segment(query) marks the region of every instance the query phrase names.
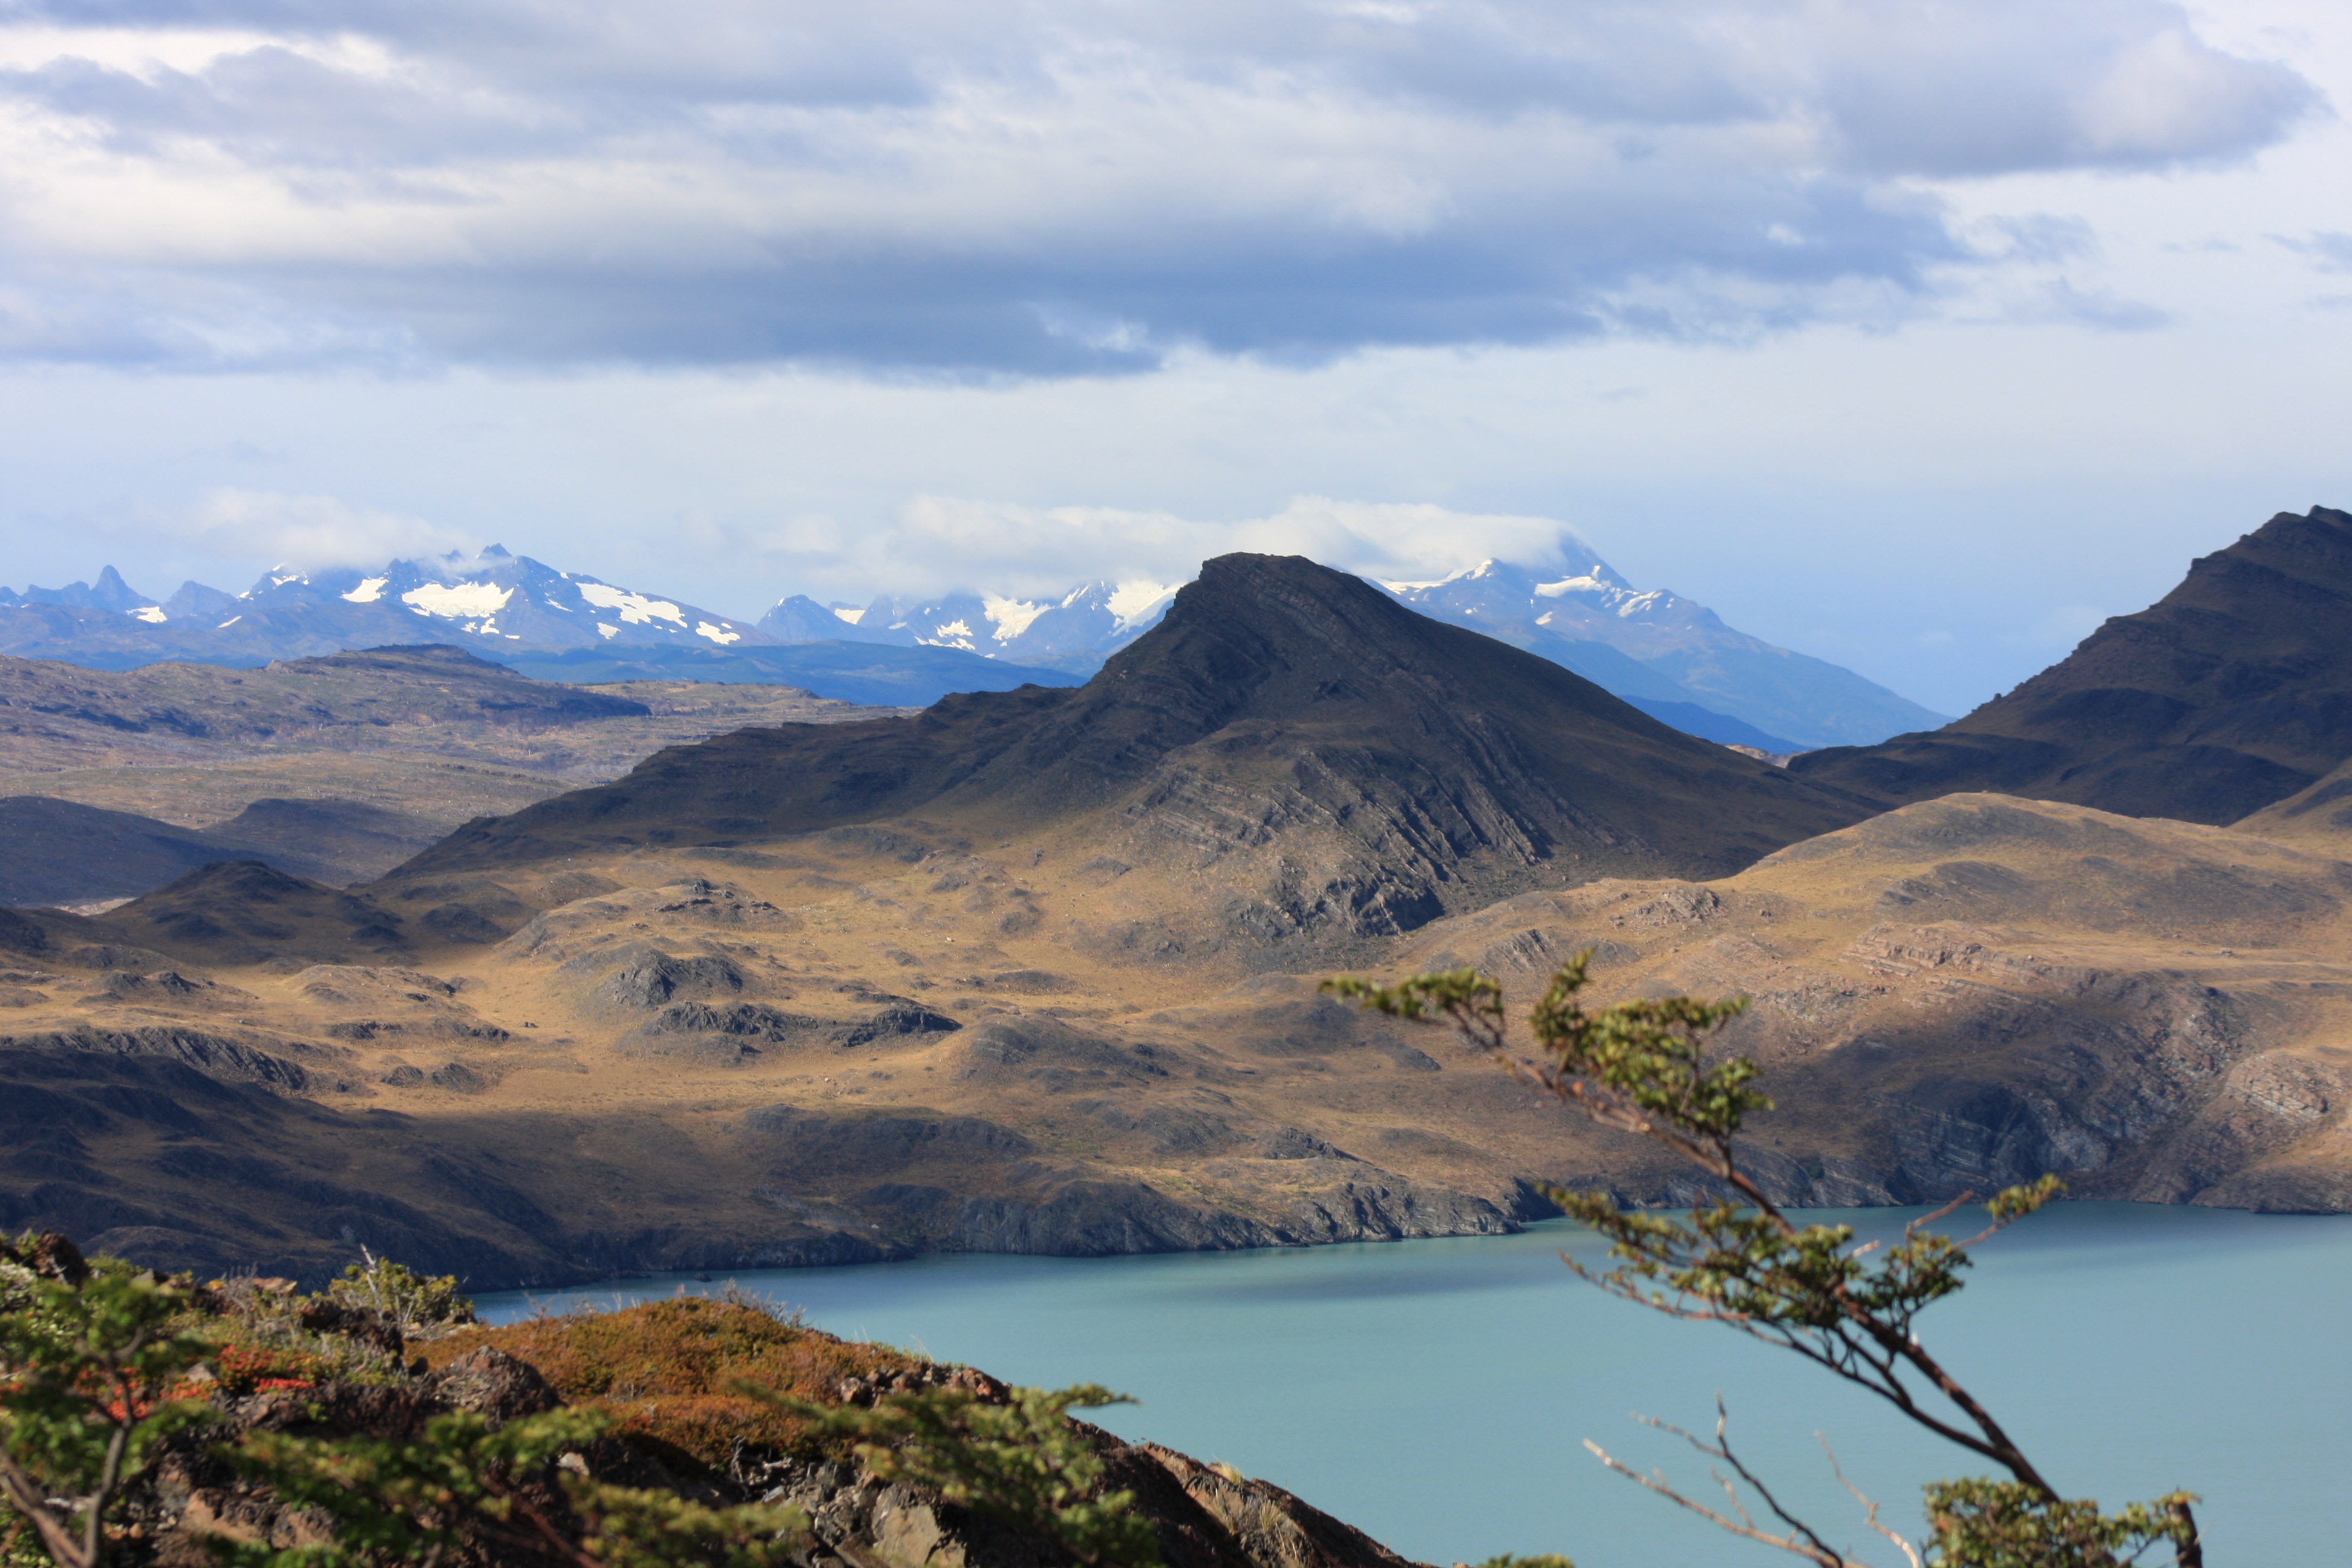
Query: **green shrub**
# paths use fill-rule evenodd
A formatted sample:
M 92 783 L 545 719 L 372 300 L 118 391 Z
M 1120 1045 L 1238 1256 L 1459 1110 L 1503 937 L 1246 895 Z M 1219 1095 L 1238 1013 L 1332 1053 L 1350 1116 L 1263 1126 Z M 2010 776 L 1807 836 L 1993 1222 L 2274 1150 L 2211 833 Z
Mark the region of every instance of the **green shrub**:
M 362 1248 L 362 1262 L 345 1267 L 343 1277 L 328 1284 L 329 1298 L 346 1305 L 364 1307 L 377 1312 L 409 1339 L 430 1338 L 455 1327 L 478 1321 L 471 1301 L 460 1293 L 458 1281 L 454 1276 L 428 1277 L 415 1274 L 399 1263 L 377 1258 Z

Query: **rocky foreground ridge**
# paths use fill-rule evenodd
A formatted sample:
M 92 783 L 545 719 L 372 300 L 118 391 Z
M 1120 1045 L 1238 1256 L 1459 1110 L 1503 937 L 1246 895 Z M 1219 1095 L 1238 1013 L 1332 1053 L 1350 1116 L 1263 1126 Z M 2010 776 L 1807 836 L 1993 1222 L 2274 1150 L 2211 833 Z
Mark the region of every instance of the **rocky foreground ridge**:
M 217 1347 L 180 1397 L 208 1390 L 206 1421 L 172 1436 L 134 1488 L 110 1560 L 132 1567 L 192 1568 L 216 1561 L 208 1537 L 294 1548 L 323 1542 L 332 1520 L 288 1503 L 225 1461 L 223 1451 L 251 1435 L 415 1442 L 436 1415 L 467 1411 L 497 1426 L 567 1406 L 614 1418 L 605 1435 L 561 1458 L 559 1469 L 717 1509 L 754 1501 L 796 1507 L 809 1525 L 787 1557 L 801 1568 L 1054 1568 L 1075 1561 L 1049 1533 L 956 1504 L 923 1484 L 881 1477 L 845 1442 L 738 1391 L 745 1382 L 820 1407 L 869 1407 L 896 1393 L 952 1388 L 984 1405 L 1003 1405 L 1013 1392 L 985 1373 L 837 1338 L 779 1316 L 754 1300 L 681 1298 L 608 1313 L 538 1318 L 506 1327 L 420 1322 L 365 1305 L 356 1294 L 300 1296 L 288 1280 L 247 1277 L 196 1288 L 185 1327 Z M 1105 1467 L 1100 1490 L 1130 1492 L 1167 1568 L 1418 1568 L 1362 1533 L 1276 1487 L 1150 1443 L 1129 1443 L 1097 1426 L 1071 1424 Z M 499 1568 L 572 1563 L 581 1528 L 551 1474 L 509 1477 L 510 1491 L 553 1529 L 541 1534 L 478 1517 L 464 1530 L 463 1560 Z M 34 1278 L 80 1283 L 89 1271 L 73 1245 L 52 1234 L 17 1250 L 0 1240 L 0 1308 Z

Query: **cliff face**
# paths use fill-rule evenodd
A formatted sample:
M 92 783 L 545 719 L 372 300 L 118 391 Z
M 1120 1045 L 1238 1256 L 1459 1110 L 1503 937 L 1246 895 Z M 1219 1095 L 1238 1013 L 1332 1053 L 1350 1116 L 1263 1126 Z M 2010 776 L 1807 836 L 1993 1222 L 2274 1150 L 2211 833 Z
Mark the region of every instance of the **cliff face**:
M 2318 506 L 2305 515 L 2282 513 L 2226 549 L 2194 562 L 2181 584 L 2150 609 L 2107 621 L 2064 660 L 1938 731 L 1896 737 L 1877 746 L 1811 752 L 1790 763 L 1799 776 L 1896 805 L 1958 791 L 1989 791 L 2086 805 L 2122 814 L 2213 824 L 2231 822 L 2308 787 L 2352 754 L 2352 514 Z

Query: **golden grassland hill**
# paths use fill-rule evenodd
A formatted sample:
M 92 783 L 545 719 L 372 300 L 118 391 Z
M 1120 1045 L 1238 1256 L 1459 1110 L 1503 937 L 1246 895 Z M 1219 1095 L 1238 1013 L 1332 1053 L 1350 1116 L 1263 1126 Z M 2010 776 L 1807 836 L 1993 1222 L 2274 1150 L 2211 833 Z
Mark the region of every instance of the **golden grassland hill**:
M 562 872 L 573 897 L 496 944 L 447 944 L 422 962 L 189 963 L 131 942 L 120 922 L 24 920 L 0 1055 L 18 1148 L 7 1160 L 6 1224 L 68 1219 L 106 1246 L 194 1268 L 256 1262 L 315 1276 L 360 1241 L 488 1283 L 578 1279 L 625 1268 L 851 1261 L 933 1247 L 1086 1253 L 1500 1231 L 1526 1199 L 1465 1142 L 1496 1117 L 1540 1120 L 1514 1089 L 1481 1067 L 1452 1073 L 1395 1030 L 1316 996 L 1307 983 L 1223 969 L 1142 967 L 1072 951 L 1035 915 L 1024 884 L 983 858 L 954 853 L 909 862 L 857 843 L 756 868 L 625 857 L 606 874 Z M 1367 1111 L 1360 1149 L 1338 1145 L 1297 1120 L 1327 1095 Z M 1189 1014 L 1204 986 L 1243 985 L 1240 1029 Z M 1455 1169 L 1494 1190 L 1484 1197 L 1447 1180 Z M 1433 1116 L 1465 1135 L 1448 1140 L 1422 1131 Z
M 15 852 L 0 880 L 0 904 L 76 903 L 135 896 L 212 859 L 250 856 L 290 873 L 339 884 L 378 877 L 471 818 L 507 813 L 566 789 L 615 776 L 655 751 L 743 726 L 872 717 L 877 710 L 822 700 L 793 688 L 647 681 L 592 689 L 531 680 L 452 647 L 421 646 L 285 661 L 253 671 L 172 663 L 112 673 L 42 661 L 0 658 L 0 825 Z
M 2106 621 L 2065 659 L 1939 731 L 1895 737 L 1876 746 L 1815 751 L 1790 760 L 1792 773 L 1894 805 L 1963 791 L 1990 791 L 2094 805 L 2107 811 L 2218 825 L 2232 822 L 2313 785 L 2352 754 L 2352 513 L 2317 506 L 2305 515 L 2281 513 L 2227 548 L 2194 562 L 2180 584 L 2148 610 Z
M 24 1148 L 0 1184 L 0 1223 L 67 1226 L 141 1259 L 317 1274 L 362 1242 L 489 1287 L 627 1271 L 882 1258 L 929 1248 L 1089 1254 L 1495 1232 L 1546 1211 L 1530 1184 L 1565 1180 L 1645 1204 L 1691 1196 L 1683 1173 L 1529 1095 L 1443 1034 L 1360 1015 L 1318 993 L 1322 975 L 1476 964 L 1528 998 L 1559 963 L 1593 947 L 1596 1002 L 1681 991 L 1753 999 L 1726 1046 L 1759 1056 L 1780 1110 L 1756 1123 L 1743 1153 L 1790 1203 L 1917 1202 L 2058 1172 L 2081 1194 L 2294 1210 L 2352 1207 L 2343 1032 L 2352 875 L 2335 845 L 1979 794 L 1884 813 L 1659 727 L 1553 666 L 1428 622 L 1307 563 L 1227 557 L 1087 689 L 954 700 L 919 718 L 729 737 L 656 756 L 625 779 L 477 827 L 369 887 L 336 890 L 255 867 L 210 868 L 99 920 L 16 916 L 0 1065 Z
M 1780 852 L 1737 877 L 1708 884 L 1608 884 L 1516 900 L 1419 935 L 1407 966 L 1481 965 L 1531 994 L 1559 956 L 1592 945 L 1601 997 L 1690 993 L 1751 999 L 1724 1043 L 1763 1062 L 1779 1110 L 1752 1120 L 1744 1158 L 1781 1202 L 1830 1205 L 1929 1202 L 2057 1172 L 2075 1194 L 2300 1212 L 2352 1207 L 2352 865 L 2238 831 L 1973 794 L 1914 805 Z M 1663 1166 L 1629 1178 L 1632 1151 L 1596 1134 L 1578 1180 L 1648 1199 L 1669 1176 Z
M 508 936 L 322 962 L 317 956 L 205 966 L 130 946 L 138 926 L 45 916 L 47 968 L 15 970 L 0 1061 L 14 1123 L 0 1224 L 75 1222 L 110 1248 L 161 1263 L 323 1273 L 361 1241 L 492 1284 L 564 1281 L 621 1271 L 879 1259 L 934 1248 L 1086 1254 L 1498 1232 L 1546 1212 L 1530 1183 L 1601 1186 L 1638 1204 L 1694 1196 L 1683 1172 L 1534 1098 L 1444 1033 L 1364 1016 L 1317 993 L 1319 975 L 1233 944 L 1153 964 L 1100 939 L 1135 906 L 1200 894 L 1143 868 L 1106 878 L 1084 844 L 1026 838 L 985 849 L 896 831 L 839 830 L 760 850 L 633 850 L 581 859 L 517 889 L 543 906 Z M 1680 991 L 1753 999 L 1727 1045 L 1759 1056 L 1781 1109 L 1755 1121 L 1742 1155 L 1790 1203 L 1913 1203 L 2058 1171 L 2078 1194 L 2301 1210 L 2352 1207 L 2345 1013 L 2352 990 L 2352 867 L 2248 834 L 1992 795 L 1924 803 L 1793 847 L 1726 879 L 1618 879 L 1518 895 L 1394 938 L 1357 942 L 1352 969 L 1386 975 L 1468 963 L 1501 978 L 1521 1005 L 1574 952 L 1596 951 L 1594 1001 Z
M 1412 615 L 1357 581 L 1295 559 L 1213 562 L 1159 626 L 1078 695 L 1032 690 L 950 701 L 917 720 L 785 729 L 781 748 L 745 734 L 657 755 L 615 795 L 588 797 L 493 836 L 504 848 L 430 853 L 370 887 L 340 891 L 248 864 L 208 867 L 27 956 L 56 956 L 57 978 L 26 984 L 8 1040 L 49 1057 L 112 1055 L 117 1075 L 237 1062 L 245 1122 L 225 1163 L 103 1107 L 104 1085 L 77 1079 L 89 1182 L 56 1181 L 16 1203 L 158 1257 L 279 1257 L 310 1268 L 358 1236 L 398 1230 L 404 1255 L 504 1280 L 583 1278 L 611 1268 L 884 1256 L 916 1246 L 1091 1253 L 1507 1230 L 1530 1202 L 1507 1161 L 1483 1153 L 1496 1122 L 1542 1117 L 1484 1068 L 1448 1074 L 1432 1054 L 1270 972 L 1360 945 L 1500 891 L 1594 872 L 1725 869 L 1856 810 L 1852 804 L 1660 725 L 1552 664 Z M 820 794 L 832 806 L 782 830 L 723 815 L 741 791 Z M 1366 1117 L 1359 1147 L 1299 1125 L 1323 1081 Z M 132 988 L 69 973 L 78 965 L 176 977 Z M 1185 1010 L 1237 986 L 1234 1026 Z M 675 854 L 657 841 L 699 834 L 731 840 Z M 320 1108 L 276 1115 L 257 1098 L 275 1093 Z M 389 991 L 352 983 L 353 970 L 398 972 Z M 270 1201 L 223 1205 L 222 1186 Z M 906 819 L 912 800 L 948 819 Z
M 1045 1568 L 1072 1560 L 1040 1522 L 990 1517 L 915 1480 L 885 1477 L 844 1437 L 740 1392 L 747 1383 L 825 1411 L 871 1406 L 892 1394 L 944 1391 L 984 1405 L 1008 1404 L 1019 1393 L 982 1372 L 826 1335 L 749 1298 L 676 1299 L 604 1313 L 545 1316 L 502 1327 L 455 1326 L 378 1310 L 345 1280 L 333 1292 L 301 1296 L 289 1279 L 243 1276 L 194 1286 L 178 1327 L 210 1345 L 197 1378 L 173 1391 L 207 1403 L 206 1421 L 165 1436 L 131 1483 L 110 1559 L 137 1568 L 184 1568 L 216 1560 L 218 1539 L 320 1546 L 321 1521 L 225 1461 L 221 1451 L 250 1435 L 414 1442 L 435 1417 L 462 1411 L 496 1427 L 566 1406 L 610 1420 L 557 1462 L 583 1478 L 721 1509 L 756 1500 L 798 1508 L 808 1525 L 785 1559 L 803 1568 L 911 1568 L 947 1562 L 972 1568 Z M 1168 1568 L 1419 1568 L 1282 1489 L 1148 1443 L 1130 1444 L 1100 1428 L 1073 1421 L 1072 1435 L 1101 1463 L 1101 1491 L 1126 1491 Z M 551 1568 L 572 1561 L 581 1524 L 551 1476 L 525 1471 L 507 1478 L 550 1533 L 499 1529 L 488 1518 L 459 1524 L 458 1558 L 491 1568 Z M 37 1279 L 87 1281 L 90 1270 L 69 1242 L 51 1234 L 17 1248 L 0 1239 L 0 1304 Z M 1 1516 L 0 1552 L 35 1549 Z

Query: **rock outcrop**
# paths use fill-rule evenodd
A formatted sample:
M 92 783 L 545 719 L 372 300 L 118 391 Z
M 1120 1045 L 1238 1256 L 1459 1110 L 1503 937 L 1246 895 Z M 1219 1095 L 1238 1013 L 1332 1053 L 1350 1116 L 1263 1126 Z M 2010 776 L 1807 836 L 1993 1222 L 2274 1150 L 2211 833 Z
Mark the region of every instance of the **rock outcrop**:
M 386 1319 L 321 1299 L 290 1302 L 246 1284 L 199 1293 L 244 1365 L 273 1372 L 256 1387 L 214 1380 L 214 1420 L 173 1436 L 126 1500 L 130 1524 L 112 1554 L 130 1568 L 184 1568 L 208 1560 L 220 1537 L 290 1548 L 331 1541 L 331 1518 L 292 1506 L 225 1460 L 222 1450 L 251 1434 L 415 1443 L 436 1415 L 465 1411 L 498 1426 L 566 1406 L 624 1419 L 543 1471 L 506 1474 L 503 1486 L 528 1509 L 533 1529 L 508 1529 L 488 1512 L 453 1516 L 463 1561 L 500 1568 L 572 1563 L 583 1524 L 558 1483 L 557 1470 L 720 1508 L 754 1501 L 796 1508 L 807 1522 L 784 1552 L 796 1568 L 1066 1568 L 1073 1560 L 1040 1521 L 988 1514 L 916 1482 L 882 1476 L 845 1442 L 813 1435 L 740 1392 L 748 1382 L 820 1406 L 866 1407 L 896 1395 L 947 1389 L 984 1405 L 1007 1403 L 1017 1392 L 985 1373 L 842 1341 L 744 1304 L 688 1300 L 502 1329 L 463 1327 L 410 1345 Z M 1101 1491 L 1126 1491 L 1168 1568 L 1419 1568 L 1367 1536 L 1272 1484 L 1073 1420 L 1071 1433 L 1102 1462 Z M 60 1237 L 29 1261 L 0 1251 L 0 1264 L 70 1280 L 83 1266 Z M 290 1317 L 317 1337 L 297 1343 L 279 1326 Z M 334 1347 L 333 1356 L 303 1355 L 301 1345 Z

